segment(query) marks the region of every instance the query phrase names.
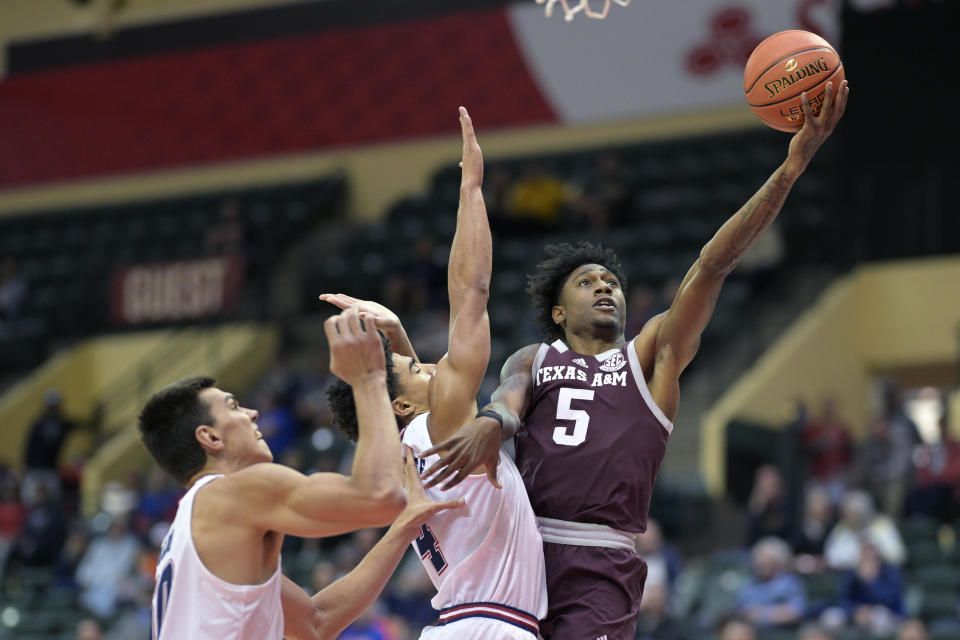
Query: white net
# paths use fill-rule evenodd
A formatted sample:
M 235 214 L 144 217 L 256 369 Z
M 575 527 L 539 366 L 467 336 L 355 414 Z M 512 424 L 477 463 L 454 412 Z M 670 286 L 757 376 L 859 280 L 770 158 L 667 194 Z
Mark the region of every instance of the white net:
M 536 0 L 537 4 L 545 4 L 545 11 L 548 18 L 552 16 L 555 5 L 560 5 L 564 12 L 565 20 L 569 22 L 573 20 L 575 15 L 582 12 L 586 17 L 594 19 L 604 19 L 607 15 L 610 9 L 612 2 L 625 7 L 629 5 L 631 0 L 593 0 L 598 4 L 602 4 L 602 9 L 596 10 L 592 7 L 589 0 Z

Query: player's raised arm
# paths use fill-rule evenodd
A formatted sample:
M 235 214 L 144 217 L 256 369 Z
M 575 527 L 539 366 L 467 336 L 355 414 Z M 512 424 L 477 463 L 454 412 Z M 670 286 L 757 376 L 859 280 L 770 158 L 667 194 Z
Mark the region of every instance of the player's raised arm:
M 371 317 L 364 320 L 356 309 L 348 310 L 325 321 L 325 330 L 330 344 L 332 373 L 351 384 L 356 404 L 359 434 L 350 476 L 329 473 L 306 476 L 284 466 L 268 464 L 253 465 L 227 477 L 230 485 L 228 495 L 239 504 L 225 508 L 226 517 L 243 518 L 256 527 L 306 537 L 324 536 L 369 526 L 382 526 L 391 523 L 404 506 L 401 462 L 397 454 L 400 449 L 400 440 L 387 392 L 384 354 L 381 340 Z
M 490 353 L 490 332 L 487 312 L 492 264 L 492 240 L 481 188 L 483 175 L 483 157 L 475 135 L 471 118 L 464 107 L 459 108 L 463 142 L 461 187 L 456 229 L 451 247 L 448 265 L 448 289 L 450 316 L 448 353 L 439 361 L 431 388 L 429 430 L 435 440 L 444 439 L 456 431 L 473 415 L 475 398 L 484 377 Z
M 412 540 L 420 534 L 420 527 L 438 512 L 464 506 L 463 498 L 442 502 L 433 501 L 426 496 L 418 476 L 412 453 L 405 447 L 404 456 L 405 483 L 407 498 L 406 506 L 385 534 L 354 570 L 311 597 L 287 578 L 284 582 L 282 596 L 285 626 L 284 637 L 294 640 L 332 640 L 375 601 L 402 559 Z
M 669 310 L 659 318 L 656 332 L 641 332 L 635 344 L 641 363 L 653 363 L 653 373 L 648 372 L 651 391 L 658 405 L 671 420 L 676 415 L 679 376 L 698 350 L 702 333 L 711 317 L 723 282 L 757 238 L 775 219 L 796 179 L 801 175 L 816 152 L 832 132 L 844 111 L 849 92 L 845 80 L 836 88 L 828 82 L 822 111 L 815 117 L 805 93 L 802 98 L 806 124 L 791 140 L 786 160 L 778 167 L 759 191 L 732 217 L 726 222 L 703 248 L 698 259 L 687 273 Z
M 486 465 L 488 481 L 500 488 L 497 478 L 497 464 L 500 442 L 510 439 L 515 435 L 528 408 L 533 388 L 532 365 L 539 348 L 537 343 L 518 350 L 506 362 L 501 371 L 501 383 L 491 396 L 491 402 L 482 408 L 478 416 L 445 441 L 424 452 L 424 458 L 437 453 L 441 458 L 424 472 L 423 477 L 428 478 L 427 487 L 433 487 L 453 476 L 442 488 L 446 490 L 457 485 L 475 468 L 482 464 Z

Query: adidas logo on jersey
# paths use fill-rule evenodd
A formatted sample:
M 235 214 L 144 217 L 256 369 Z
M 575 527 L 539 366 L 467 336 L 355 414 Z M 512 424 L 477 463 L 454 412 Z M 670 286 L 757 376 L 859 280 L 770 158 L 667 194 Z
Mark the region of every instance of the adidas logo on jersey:
M 583 358 L 577 358 L 573 360 L 574 363 L 582 367 L 587 368 L 588 366 L 586 362 Z
M 626 365 L 626 360 L 620 352 L 616 352 L 604 361 L 602 365 L 599 368 L 604 371 L 611 372 L 618 371 Z

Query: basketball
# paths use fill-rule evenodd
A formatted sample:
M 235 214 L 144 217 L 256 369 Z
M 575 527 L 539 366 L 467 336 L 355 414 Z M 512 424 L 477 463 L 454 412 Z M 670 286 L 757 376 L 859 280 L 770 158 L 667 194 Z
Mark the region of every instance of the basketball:
M 747 102 L 753 111 L 765 124 L 779 131 L 796 132 L 802 127 L 804 120 L 800 95 L 806 91 L 814 114 L 818 114 L 824 100 L 827 81 L 832 82 L 835 93 L 846 76 L 838 54 L 826 40 L 811 32 L 800 30 L 788 30 L 776 33 L 763 40 L 754 50 L 747 61 L 744 73 L 744 89 Z

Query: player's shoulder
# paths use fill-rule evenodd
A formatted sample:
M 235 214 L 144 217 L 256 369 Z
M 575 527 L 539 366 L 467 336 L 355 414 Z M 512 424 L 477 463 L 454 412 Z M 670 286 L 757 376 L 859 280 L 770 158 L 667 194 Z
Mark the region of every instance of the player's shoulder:
M 529 371 L 529 368 L 535 359 L 543 343 L 534 343 L 521 348 L 514 352 L 507 360 L 504 366 L 504 371 L 511 370 L 524 370 Z
M 248 500 L 256 500 L 262 496 L 268 498 L 300 482 L 305 477 L 301 473 L 289 467 L 273 463 L 258 463 L 228 474 L 204 487 L 201 491 L 226 499 L 234 498 Z

